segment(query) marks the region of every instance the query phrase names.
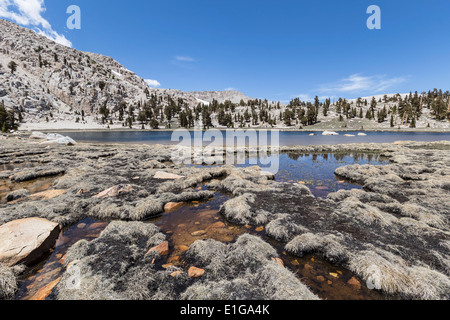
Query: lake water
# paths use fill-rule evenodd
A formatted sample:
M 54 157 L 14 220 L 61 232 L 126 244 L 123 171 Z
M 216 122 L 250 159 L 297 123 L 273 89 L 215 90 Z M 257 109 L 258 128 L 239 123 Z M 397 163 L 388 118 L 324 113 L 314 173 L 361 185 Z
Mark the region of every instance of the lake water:
M 366 136 L 357 136 L 358 132 L 340 132 L 340 136 L 323 136 L 321 132 L 315 132 L 281 131 L 279 134 L 281 146 L 300 145 L 320 145 L 358 143 L 392 143 L 398 141 L 421 141 L 428 142 L 445 140 L 450 142 L 450 133 L 430 132 L 365 132 Z M 61 132 L 62 135 L 69 136 L 78 142 L 111 143 L 130 143 L 153 144 L 178 144 L 178 141 L 172 141 L 172 131 L 117 131 L 95 132 L 85 131 L 87 132 Z M 345 134 L 355 135 L 355 137 L 344 137 Z M 270 142 L 271 136 L 269 131 L 268 140 Z M 222 131 L 224 138 L 226 131 Z M 314 137 L 309 135 L 314 133 Z M 192 131 L 191 138 L 194 134 Z

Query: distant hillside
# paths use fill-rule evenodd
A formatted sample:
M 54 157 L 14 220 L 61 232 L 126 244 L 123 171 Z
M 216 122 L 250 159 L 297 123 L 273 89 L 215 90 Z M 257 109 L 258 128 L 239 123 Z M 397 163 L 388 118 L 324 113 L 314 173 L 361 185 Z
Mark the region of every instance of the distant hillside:
M 19 125 L 21 130 L 87 129 L 124 128 L 142 129 L 211 127 L 222 128 L 253 128 L 333 129 L 414 128 L 433 128 L 450 129 L 446 119 L 450 117 L 450 93 L 435 90 L 422 94 L 382 95 L 363 99 L 307 102 L 294 99 L 287 105 L 260 99 L 253 99 L 238 91 L 216 91 L 184 92 L 179 90 L 150 88 L 146 81 L 110 57 L 95 53 L 83 52 L 57 44 L 33 31 L 0 19 L 0 131 L 15 129 Z

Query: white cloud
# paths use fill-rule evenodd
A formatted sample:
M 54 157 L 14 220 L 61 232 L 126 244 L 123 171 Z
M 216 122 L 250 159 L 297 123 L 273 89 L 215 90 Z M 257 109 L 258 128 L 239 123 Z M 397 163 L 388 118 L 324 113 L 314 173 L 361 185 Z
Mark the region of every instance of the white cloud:
M 233 87 L 230 87 L 223 89 L 223 91 L 238 91 L 238 89 Z
M 353 74 L 348 77 L 341 80 L 335 83 L 324 85 L 318 89 L 323 93 L 361 93 L 366 92 L 379 93 L 385 91 L 393 86 L 401 83 L 406 81 L 406 78 L 404 77 L 389 78 L 385 75 L 364 76 L 360 74 Z
M 0 0 L 0 17 L 11 20 L 22 26 L 32 27 L 37 33 L 46 37 L 60 44 L 68 47 L 72 47 L 72 43 L 62 35 L 53 30 L 51 25 L 47 20 L 42 17 L 42 15 L 46 10 L 44 0 Z
M 188 56 L 177 56 L 176 55 L 175 60 L 182 62 L 195 62 L 195 59 Z
M 156 88 L 161 86 L 161 84 L 156 80 L 149 79 L 145 79 L 145 81 L 148 85 L 150 87 Z

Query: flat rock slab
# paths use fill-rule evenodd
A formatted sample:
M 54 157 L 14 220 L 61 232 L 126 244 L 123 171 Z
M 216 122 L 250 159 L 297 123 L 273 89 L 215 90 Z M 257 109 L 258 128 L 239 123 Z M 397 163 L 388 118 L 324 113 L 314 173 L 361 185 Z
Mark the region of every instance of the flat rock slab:
M 154 179 L 169 180 L 175 180 L 179 179 L 184 178 L 184 176 L 173 174 L 161 171 L 159 171 L 155 174 Z
M 22 264 L 31 265 L 36 262 L 44 255 L 49 252 L 54 245 L 60 233 L 60 226 L 56 223 L 40 218 L 28 218 L 10 222 L 1 226 L 0 227 L 0 262 L 7 266 L 13 266 L 17 264 Z

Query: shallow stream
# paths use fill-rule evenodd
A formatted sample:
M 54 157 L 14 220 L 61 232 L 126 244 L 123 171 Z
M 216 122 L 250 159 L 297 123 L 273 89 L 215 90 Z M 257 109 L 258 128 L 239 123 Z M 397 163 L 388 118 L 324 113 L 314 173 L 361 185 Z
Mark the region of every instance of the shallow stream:
M 363 281 L 346 269 L 332 265 L 317 255 L 310 255 L 300 258 L 287 254 L 284 250 L 284 244 L 267 237 L 263 226 L 239 226 L 228 222 L 219 212 L 221 205 L 230 198 L 228 194 L 216 193 L 213 198 L 203 202 L 191 202 L 147 222 L 156 224 L 166 236 L 170 245 L 170 254 L 164 257 L 161 268 L 166 268 L 171 265 L 176 265 L 182 267 L 190 267 L 184 265 L 183 254 L 191 244 L 198 240 L 205 239 L 212 239 L 226 243 L 231 243 L 244 233 L 249 233 L 260 237 L 272 245 L 277 251 L 285 266 L 293 272 L 321 298 L 330 300 L 339 299 L 385 299 L 384 295 L 377 291 L 369 290 Z M 280 159 L 280 170 L 275 177 L 276 181 L 306 184 L 316 197 L 325 197 L 330 193 L 343 189 L 360 188 L 362 187 L 341 180 L 334 175 L 336 168 L 356 163 L 365 164 L 383 165 L 388 163 L 386 159 L 380 159 L 379 155 L 371 154 L 281 154 Z M 63 266 L 65 255 L 70 247 L 79 240 L 84 239 L 90 241 L 98 237 L 108 223 L 87 218 L 73 226 L 62 231 L 53 251 L 49 255 L 46 260 L 30 269 L 20 280 L 20 288 L 16 298 L 26 300 L 33 299 L 52 298 L 42 294 L 45 289 L 54 285 L 64 272 Z M 19 185 L 14 187 L 28 189 L 33 193 L 45 187 L 50 188 L 52 181 L 47 181 L 46 185 L 37 184 L 41 187 L 35 188 L 38 181 L 33 181 L 28 185 Z M 195 190 L 207 190 L 207 182 Z

